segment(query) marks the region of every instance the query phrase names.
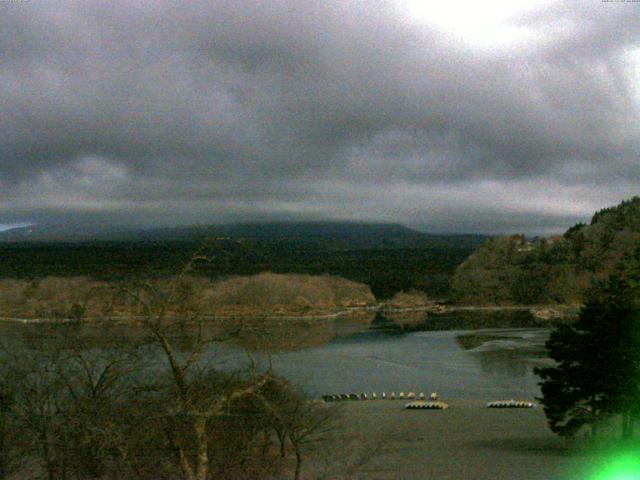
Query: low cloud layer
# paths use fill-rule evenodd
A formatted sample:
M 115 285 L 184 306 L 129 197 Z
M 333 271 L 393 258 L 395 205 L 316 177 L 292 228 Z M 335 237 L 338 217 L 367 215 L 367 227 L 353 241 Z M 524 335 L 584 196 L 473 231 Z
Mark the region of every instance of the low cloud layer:
M 395 221 L 443 232 L 559 232 L 598 209 L 638 193 L 640 138 L 640 3 L 544 2 L 503 21 L 516 36 L 494 44 L 474 43 L 445 25 L 414 18 L 403 2 L 277 0 L 262 2 L 234 0 L 207 2 L 3 2 L 0 10 L 0 223 L 82 221 L 153 225 L 280 219 L 348 219 Z

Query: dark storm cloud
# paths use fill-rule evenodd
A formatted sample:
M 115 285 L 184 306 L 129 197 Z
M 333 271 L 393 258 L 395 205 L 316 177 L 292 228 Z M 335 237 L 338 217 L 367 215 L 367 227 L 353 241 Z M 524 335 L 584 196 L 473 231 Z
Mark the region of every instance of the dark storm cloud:
M 535 41 L 492 49 L 477 48 L 432 25 L 411 25 L 396 4 L 367 1 L 334 2 L 304 1 L 243 2 L 236 0 L 211 2 L 0 2 L 0 175 L 0 223 L 33 219 L 101 218 L 111 222 L 175 223 L 265 218 L 350 218 L 396 220 L 447 230 L 509 231 L 523 223 L 515 218 L 527 215 L 542 230 L 569 226 L 563 223 L 635 192 L 632 179 L 640 176 L 637 78 L 629 74 L 639 67 L 631 53 L 640 39 L 640 18 L 633 6 L 556 3 L 517 18 L 513 23 L 534 33 Z

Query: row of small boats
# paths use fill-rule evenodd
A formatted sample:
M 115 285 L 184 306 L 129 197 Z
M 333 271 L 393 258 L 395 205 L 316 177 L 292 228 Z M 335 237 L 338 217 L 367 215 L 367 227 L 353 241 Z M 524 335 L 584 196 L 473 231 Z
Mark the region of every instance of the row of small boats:
M 487 405 L 487 408 L 535 408 L 538 406 L 533 402 L 525 401 L 510 399 L 512 400 L 502 400 L 489 402 Z
M 405 405 L 405 409 L 426 409 L 443 410 L 448 408 L 449 406 L 447 403 L 439 401 L 413 401 L 415 402 L 410 402 Z
M 415 391 L 406 393 L 400 391 L 397 397 L 395 392 L 388 393 L 383 392 L 378 396 L 377 392 L 372 392 L 370 395 L 364 392 L 359 394 L 358 393 L 338 394 L 326 395 L 322 396 L 323 400 L 328 402 L 332 401 L 353 400 L 368 400 L 387 399 L 391 400 L 400 399 L 400 400 L 407 399 L 413 399 L 426 400 L 426 395 L 422 392 L 416 395 Z M 429 400 L 437 400 L 437 394 L 433 393 L 429 396 Z
M 429 399 L 422 391 L 418 394 L 411 392 L 405 393 L 400 391 L 397 397 L 395 392 L 388 393 L 382 392 L 379 396 L 375 391 L 370 394 L 364 393 L 335 394 L 321 396 L 325 402 L 352 400 L 378 400 L 376 399 L 402 400 L 406 399 L 411 400 L 416 400 L 406 404 L 404 408 L 411 409 L 444 409 L 448 408 L 448 404 L 438 401 L 438 395 L 435 393 L 430 394 Z M 512 400 L 502 400 L 492 401 L 487 403 L 487 408 L 536 408 L 538 404 L 528 401 L 510 399 Z
M 495 401 L 487 403 L 487 408 L 535 408 L 538 406 L 533 402 L 517 400 L 500 401 Z M 405 405 L 405 409 L 444 409 L 448 408 L 448 404 L 440 401 L 413 401 L 415 402 L 410 402 Z

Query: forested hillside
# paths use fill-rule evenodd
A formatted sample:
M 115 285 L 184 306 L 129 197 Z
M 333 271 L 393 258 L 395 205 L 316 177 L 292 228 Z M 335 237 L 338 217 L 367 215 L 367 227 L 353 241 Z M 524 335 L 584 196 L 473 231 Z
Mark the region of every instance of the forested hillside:
M 560 236 L 547 239 L 535 239 L 530 241 L 519 235 L 488 240 L 464 262 L 457 269 L 452 282 L 452 294 L 456 302 L 474 304 L 523 304 L 576 303 L 581 302 L 584 293 L 594 279 L 606 277 L 617 268 L 621 268 L 625 260 L 638 253 L 640 246 L 640 197 L 635 197 L 614 207 L 604 209 L 594 214 L 589 224 L 577 224 Z

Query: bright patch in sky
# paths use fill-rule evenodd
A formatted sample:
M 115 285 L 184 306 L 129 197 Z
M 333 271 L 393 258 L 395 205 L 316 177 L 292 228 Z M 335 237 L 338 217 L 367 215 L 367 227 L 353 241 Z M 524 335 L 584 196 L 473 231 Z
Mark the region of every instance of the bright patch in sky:
M 514 44 L 529 40 L 535 36 L 535 32 L 515 23 L 519 16 L 526 13 L 549 4 L 549 0 L 522 0 L 515 2 L 511 0 L 462 0 L 451 2 L 415 0 L 399 0 L 401 9 L 410 21 L 420 24 L 429 24 L 462 40 L 472 45 L 483 47 L 493 47 Z
M 629 76 L 629 85 L 633 90 L 637 102 L 640 103 L 640 48 L 635 48 L 635 49 L 628 51 L 624 59 L 625 61 L 626 70 Z

